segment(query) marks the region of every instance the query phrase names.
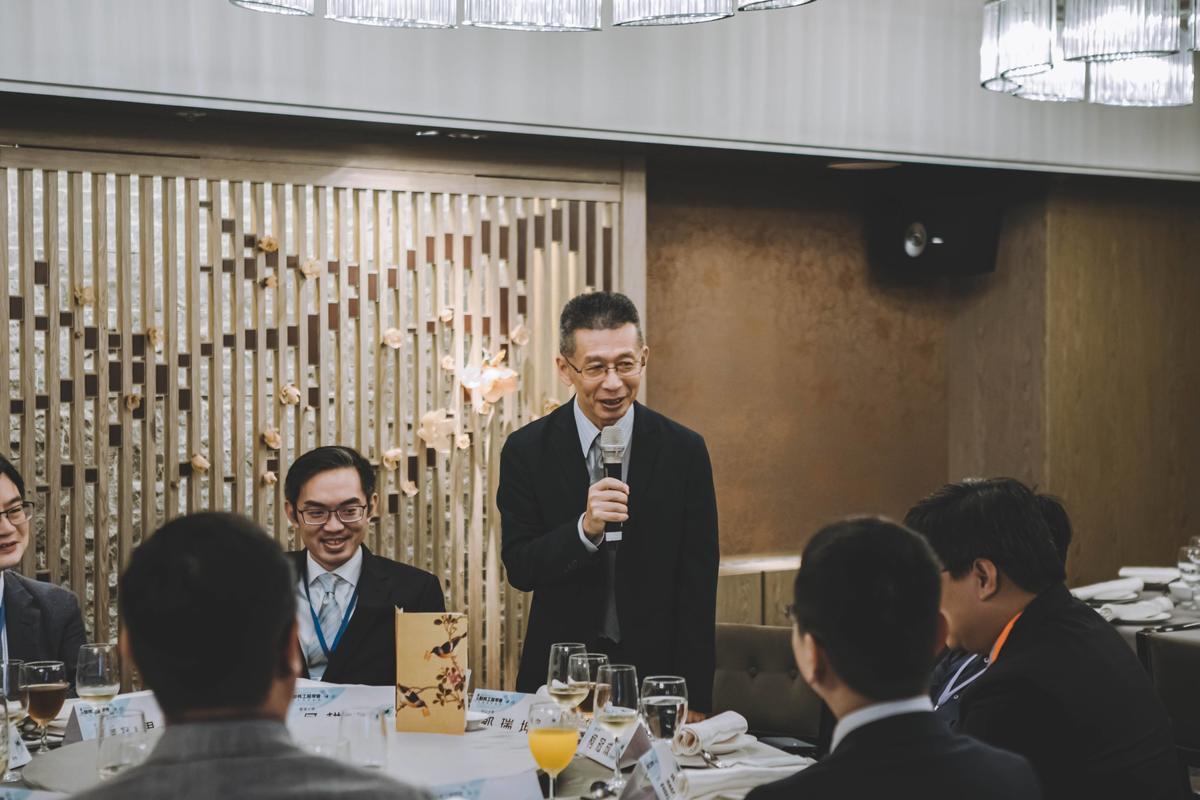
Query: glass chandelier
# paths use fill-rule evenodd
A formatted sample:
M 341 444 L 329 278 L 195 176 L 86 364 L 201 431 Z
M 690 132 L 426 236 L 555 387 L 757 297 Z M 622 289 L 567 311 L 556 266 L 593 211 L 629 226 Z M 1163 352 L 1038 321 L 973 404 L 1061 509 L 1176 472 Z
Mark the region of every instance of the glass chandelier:
M 707 22 L 731 16 L 735 13 L 735 0 L 613 0 L 613 26 L 665 25 Z
M 1055 0 L 1003 0 L 999 16 L 998 53 L 998 64 L 1000 72 L 1006 77 L 1020 82 L 1020 78 L 1048 71 L 1053 64 L 1056 4 Z
M 1180 50 L 1182 37 L 1179 0 L 1064 0 L 1064 56 L 1070 60 L 1105 61 L 1170 55 Z
M 315 0 L 229 0 L 233 5 L 253 10 L 288 15 L 313 15 Z
M 1185 51 L 1168 56 L 1088 64 L 1089 74 L 1088 100 L 1094 103 L 1120 106 L 1165 107 L 1188 105 L 1193 102 L 1194 82 L 1193 53 Z
M 1007 0 L 988 0 L 983 7 L 983 25 L 980 52 L 980 85 L 987 90 L 1006 93 L 1012 92 L 1019 88 L 1018 84 L 1004 76 L 999 67 L 999 33 L 1001 4 Z
M 806 4 L 815 0 L 739 0 L 738 10 L 743 11 L 766 10 L 793 7 Z
M 514 30 L 539 31 L 593 31 L 601 29 L 601 0 L 465 0 L 463 25 Z
M 456 0 L 326 0 L 326 18 L 344 22 L 391 27 L 432 28 L 451 28 L 456 25 Z

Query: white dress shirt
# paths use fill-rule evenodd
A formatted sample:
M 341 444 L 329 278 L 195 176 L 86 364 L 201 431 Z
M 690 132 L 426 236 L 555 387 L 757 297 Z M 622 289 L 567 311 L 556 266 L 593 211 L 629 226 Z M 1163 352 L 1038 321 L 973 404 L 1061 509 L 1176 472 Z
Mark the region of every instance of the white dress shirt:
M 882 702 L 869 705 L 852 712 L 840 719 L 834 729 L 832 736 L 830 751 L 834 751 L 845 737 L 859 728 L 890 717 L 917 712 L 933 712 L 932 700 L 926 694 L 906 699 Z
M 601 431 L 585 415 L 580 408 L 577 396 L 573 401 L 574 407 L 574 415 L 583 455 L 586 462 L 592 445 Z M 623 434 L 625 445 L 622 468 L 622 477 L 627 476 L 632 446 L 632 440 L 634 417 L 634 407 L 632 403 L 626 413 L 614 424 Z M 595 552 L 599 549 L 586 534 L 583 529 L 583 521 L 586 511 L 580 517 L 578 523 L 579 536 L 588 552 Z
M 318 578 L 329 571 L 317 563 L 309 552 L 306 556 L 307 564 L 308 587 L 305 586 L 303 573 L 299 578 L 297 585 L 297 610 L 298 634 L 302 653 L 308 653 L 313 647 L 317 647 L 317 635 L 313 620 L 313 612 L 320 613 L 321 592 L 317 582 Z M 361 576 L 363 560 L 363 553 L 361 545 L 352 557 L 331 572 L 344 580 L 335 583 L 334 597 L 339 610 L 339 616 L 345 613 Z M 310 677 L 320 681 L 328 664 L 308 665 Z M 312 599 L 314 606 L 310 606 L 310 590 Z M 332 648 L 332 641 L 326 642 Z

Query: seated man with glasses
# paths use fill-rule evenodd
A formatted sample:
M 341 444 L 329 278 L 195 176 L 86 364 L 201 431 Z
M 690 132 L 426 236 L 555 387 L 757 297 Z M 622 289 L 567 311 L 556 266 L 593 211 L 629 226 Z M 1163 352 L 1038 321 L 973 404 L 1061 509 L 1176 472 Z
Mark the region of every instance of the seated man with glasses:
M 74 593 L 55 585 L 30 578 L 16 572 L 30 542 L 34 503 L 26 499 L 24 480 L 12 463 L 0 455 L 0 609 L 0 655 L 4 660 L 39 661 L 44 660 L 63 661 L 69 681 L 74 682 L 79 648 L 87 641 L 79 604 Z
M 395 608 L 410 612 L 437 612 L 446 610 L 440 581 L 428 572 L 371 553 L 362 542 L 377 507 L 374 467 L 352 447 L 324 446 L 303 454 L 291 465 L 284 483 L 287 516 L 298 530 L 305 549 L 288 554 L 297 573 L 297 618 L 300 644 L 308 677 L 332 683 L 395 685 Z
M 561 382 L 575 393 L 572 401 L 511 434 L 502 450 L 497 505 L 502 517 L 502 557 L 512 586 L 533 593 L 517 681 L 518 691 L 533 692 L 546 680 L 549 650 L 555 642 L 579 642 L 619 663 L 635 664 L 639 675 L 673 674 L 686 678 L 692 719 L 710 711 L 715 659 L 715 604 L 719 557 L 717 512 L 711 462 L 702 436 L 635 401 L 648 355 L 635 304 L 622 294 L 597 291 L 572 298 L 561 312 L 556 365 Z M 619 478 L 607 476 L 600 449 L 601 430 L 614 427 L 625 444 Z M 622 523 L 620 544 L 606 541 L 606 523 Z

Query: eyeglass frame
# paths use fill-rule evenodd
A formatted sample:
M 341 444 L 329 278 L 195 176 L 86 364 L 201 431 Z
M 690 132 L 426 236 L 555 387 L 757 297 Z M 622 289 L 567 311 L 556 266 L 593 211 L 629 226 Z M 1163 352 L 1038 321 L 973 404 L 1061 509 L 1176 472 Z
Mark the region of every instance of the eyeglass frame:
M 332 517 L 336 516 L 343 525 L 348 525 L 360 522 L 367 518 L 370 506 L 366 504 L 343 505 L 335 509 L 319 508 L 295 509 L 296 516 L 302 524 L 314 527 L 320 527 L 328 523 Z M 350 511 L 357 509 L 362 515 L 354 519 L 348 520 L 343 517 L 342 511 Z M 311 521 L 307 516 L 312 513 L 325 514 L 325 518 L 318 522 Z
M 618 364 L 612 364 L 606 363 L 602 365 L 604 369 L 604 373 L 591 378 L 585 374 L 585 370 L 593 366 L 602 366 L 599 364 L 591 365 L 587 365 L 583 368 L 576 367 L 566 356 L 562 356 L 564 362 L 574 370 L 579 375 L 581 379 L 590 382 L 596 382 L 603 381 L 607 376 L 609 371 L 613 372 L 620 378 L 634 377 L 638 376 L 643 372 L 646 365 L 646 357 L 643 355 L 636 359 L 637 371 L 623 374 L 618 370 Z
M 4 510 L 0 510 L 0 515 L 4 516 L 11 525 L 16 526 L 28 523 L 32 517 L 32 511 L 36 505 L 33 501 L 23 500 L 20 505 Z M 19 511 L 23 512 L 25 516 L 21 521 L 14 521 L 11 515 Z

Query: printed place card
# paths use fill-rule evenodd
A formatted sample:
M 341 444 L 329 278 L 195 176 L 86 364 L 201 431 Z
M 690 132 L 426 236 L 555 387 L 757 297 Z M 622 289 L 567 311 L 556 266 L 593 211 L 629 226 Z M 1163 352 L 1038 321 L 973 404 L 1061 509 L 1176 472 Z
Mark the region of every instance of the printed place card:
M 487 715 L 480 724 L 482 728 L 504 732 L 524 734 L 528 732 L 528 721 L 531 708 L 540 699 L 535 695 L 517 692 L 509 692 L 496 690 L 476 689 L 471 696 L 469 710 Z
M 466 687 L 468 676 L 468 619 L 466 615 L 454 613 L 407 613 L 397 610 L 395 615 L 396 649 L 395 725 L 397 731 L 463 735 L 465 727 L 466 703 Z
M 348 709 L 370 708 L 380 710 L 390 718 L 394 713 L 394 689 L 388 686 L 342 685 L 311 683 L 304 686 L 297 685 L 288 713 L 287 726 L 294 734 L 332 723 L 336 724 L 340 719 L 342 712 Z
M 119 695 L 107 704 L 94 705 L 85 701 L 75 702 L 64 735 L 64 744 L 69 744 L 83 740 L 97 739 L 99 731 L 99 719 L 102 712 L 109 708 L 116 712 L 131 711 L 141 711 L 144 715 L 147 731 L 162 728 L 165 723 L 164 715 L 155 698 L 153 692 L 147 690 Z
M 577 755 L 585 756 L 610 769 L 614 767 L 613 735 L 593 719 L 588 726 L 577 750 Z M 623 748 L 620 757 L 622 769 L 633 765 L 650 748 L 650 739 L 644 727 L 639 723 L 634 726 L 631 731 L 621 738 L 620 746 Z
M 686 797 L 687 789 L 686 778 L 672 751 L 670 741 L 652 742 L 650 747 L 638 760 L 639 769 L 644 772 L 645 779 L 653 789 L 657 800 L 676 800 Z
M 431 789 L 433 796 L 439 800 L 542 800 L 543 795 L 538 781 L 536 771 L 532 770 L 513 775 L 497 778 L 479 779 L 463 783 L 439 786 Z

